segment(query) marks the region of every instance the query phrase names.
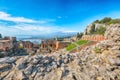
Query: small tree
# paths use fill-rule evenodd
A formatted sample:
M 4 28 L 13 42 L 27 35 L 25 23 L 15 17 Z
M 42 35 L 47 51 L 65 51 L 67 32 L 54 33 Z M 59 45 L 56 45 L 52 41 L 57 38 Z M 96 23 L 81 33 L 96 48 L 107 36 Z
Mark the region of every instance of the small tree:
M 96 29 L 97 34 L 102 34 L 103 35 L 105 33 L 106 29 L 105 27 L 101 26 L 100 27 Z
M 77 34 L 77 39 L 79 36 L 79 31 Z
M 82 38 L 83 34 L 82 32 L 78 35 L 80 35 L 80 38 Z
M 94 23 L 99 23 L 99 20 L 95 20 Z
M 110 17 L 106 17 L 104 18 L 99 22 L 102 23 L 106 23 L 111 21 L 112 19 Z
M 92 24 L 90 32 L 90 34 L 94 34 L 95 32 L 95 24 Z
M 77 33 L 77 38 L 80 39 L 83 35 L 82 31 L 81 33 Z
M 2 38 L 2 35 L 0 33 L 0 38 Z

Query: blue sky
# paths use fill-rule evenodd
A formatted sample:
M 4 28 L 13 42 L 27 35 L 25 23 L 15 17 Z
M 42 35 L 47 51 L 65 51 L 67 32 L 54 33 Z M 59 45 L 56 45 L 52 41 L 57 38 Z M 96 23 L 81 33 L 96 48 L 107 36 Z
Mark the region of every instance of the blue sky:
M 80 32 L 84 30 L 86 26 L 92 22 L 97 19 L 101 19 L 105 17 L 120 18 L 120 1 L 118 0 L 0 0 L 0 33 L 3 33 L 1 34 L 10 36 L 21 35 L 36 35 L 50 33 L 62 31 L 60 32 Z

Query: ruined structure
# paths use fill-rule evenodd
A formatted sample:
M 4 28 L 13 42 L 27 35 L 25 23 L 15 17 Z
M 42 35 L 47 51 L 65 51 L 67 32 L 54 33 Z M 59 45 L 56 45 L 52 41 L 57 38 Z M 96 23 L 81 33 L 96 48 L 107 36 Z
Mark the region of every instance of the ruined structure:
M 102 35 L 83 35 L 81 39 L 83 40 L 87 40 L 96 41 L 100 41 L 105 40 L 105 37 Z
M 43 52 L 52 52 L 57 50 L 62 49 L 66 47 L 67 47 L 68 44 L 70 44 L 70 42 L 63 41 L 59 41 L 57 37 L 56 40 L 46 40 L 41 42 L 40 51 Z
M 19 48 L 21 45 L 22 48 L 27 49 L 31 49 L 33 47 L 33 43 L 32 43 L 29 41 L 20 41 L 19 43 L 18 41 Z
M 40 47 L 40 52 L 44 52 L 42 53 L 46 52 L 47 53 L 55 50 L 56 44 L 55 46 L 55 41 L 53 40 L 44 40 L 46 41 L 42 41 Z
M 11 41 L 9 40 L 0 40 L 0 50 L 4 50 L 4 51 L 9 48 L 9 49 L 13 47 L 11 46 L 13 46 Z
M 10 37 L 12 38 L 8 37 L 3 37 L 5 38 L 1 38 L 0 41 L 0 50 L 6 51 L 5 50 L 13 48 L 14 44 L 15 41 L 16 43 L 16 37 Z

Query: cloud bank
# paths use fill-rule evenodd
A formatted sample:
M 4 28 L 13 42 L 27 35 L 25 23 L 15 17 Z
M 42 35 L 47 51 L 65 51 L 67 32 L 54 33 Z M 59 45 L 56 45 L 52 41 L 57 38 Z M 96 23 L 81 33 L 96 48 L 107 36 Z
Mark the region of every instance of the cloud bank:
M 12 16 L 12 15 L 2 11 L 0 11 L 0 33 L 3 33 L 1 34 L 9 36 L 24 35 L 37 35 L 51 33 L 60 31 L 63 32 L 74 32 L 74 31 L 63 28 L 60 28 L 60 26 L 52 25 L 51 25 L 48 23 L 56 21 L 52 19 L 39 20 L 35 20 L 23 17 L 18 17 Z M 11 25 L 7 22 L 11 22 L 16 24 Z M 47 27 L 46 25 L 47 23 Z M 9 24 L 6 24 L 7 23 Z

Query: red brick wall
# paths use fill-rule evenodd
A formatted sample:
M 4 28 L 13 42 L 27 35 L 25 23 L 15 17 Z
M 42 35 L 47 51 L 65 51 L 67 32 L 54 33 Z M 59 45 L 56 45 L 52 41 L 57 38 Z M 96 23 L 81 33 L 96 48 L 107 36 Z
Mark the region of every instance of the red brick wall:
M 96 41 L 100 41 L 105 40 L 105 37 L 102 35 L 83 35 L 81 39 L 83 40 L 87 40 Z

